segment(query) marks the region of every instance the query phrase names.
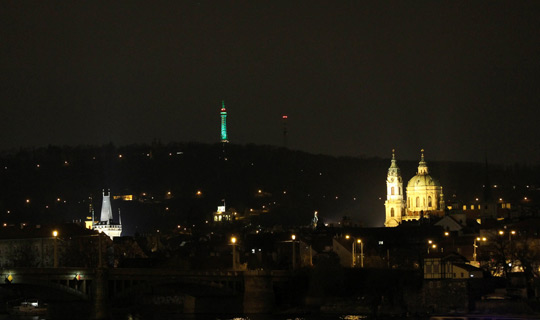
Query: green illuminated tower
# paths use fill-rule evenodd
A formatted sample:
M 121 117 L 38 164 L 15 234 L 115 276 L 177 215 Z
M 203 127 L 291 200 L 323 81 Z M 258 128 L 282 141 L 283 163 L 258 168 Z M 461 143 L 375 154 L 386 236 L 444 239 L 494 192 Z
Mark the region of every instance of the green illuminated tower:
M 221 142 L 224 143 L 228 143 L 227 127 L 226 120 L 227 116 L 227 112 L 225 106 L 224 101 L 222 101 L 221 116 Z

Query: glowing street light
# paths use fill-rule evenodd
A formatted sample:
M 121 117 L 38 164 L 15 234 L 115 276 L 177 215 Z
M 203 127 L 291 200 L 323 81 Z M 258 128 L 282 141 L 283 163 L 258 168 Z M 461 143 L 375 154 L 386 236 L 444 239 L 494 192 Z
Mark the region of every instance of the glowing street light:
M 296 267 L 296 258 L 295 247 L 295 243 L 296 235 L 292 234 L 291 236 L 292 250 L 292 269 L 294 270 Z
M 477 260 L 477 246 L 478 248 L 477 241 L 483 241 L 483 242 L 487 241 L 487 239 L 486 237 L 478 237 L 474 239 L 473 246 L 473 260 L 476 264 Z
M 454 237 L 452 237 L 450 232 L 449 231 L 445 231 L 444 234 L 445 237 L 447 238 L 451 238 L 452 240 L 452 247 L 454 251 L 455 249 L 455 241 Z
M 428 243 L 427 252 L 429 255 L 430 251 L 430 247 L 431 249 L 435 249 L 437 248 L 437 244 L 434 243 L 433 240 L 429 240 L 427 241 Z
M 363 247 L 363 243 L 361 239 L 357 239 L 357 243 L 361 244 L 360 245 L 361 253 L 360 255 L 361 263 L 360 265 L 362 269 L 364 266 L 364 258 Z
M 57 245 L 58 231 L 56 230 L 55 229 L 52 233 L 54 240 L 54 262 L 53 264 L 54 268 L 58 268 L 58 243 Z
M 232 260 L 233 258 L 232 265 L 233 271 L 236 271 L 236 246 L 237 238 L 233 236 L 232 236 L 230 240 L 232 245 Z
M 364 259 L 363 252 L 363 243 L 361 239 L 357 239 L 348 235 L 344 236 L 347 240 L 352 238 L 353 239 L 352 246 L 352 262 L 351 264 L 353 268 L 355 267 L 356 263 L 356 245 L 359 244 L 360 244 L 361 251 L 360 258 L 361 263 L 360 264 L 363 269 L 363 257 Z

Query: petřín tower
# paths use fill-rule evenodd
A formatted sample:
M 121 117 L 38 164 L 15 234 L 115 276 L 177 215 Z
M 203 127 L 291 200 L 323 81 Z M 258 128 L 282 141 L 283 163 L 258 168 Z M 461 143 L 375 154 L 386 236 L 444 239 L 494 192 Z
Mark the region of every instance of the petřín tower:
M 405 203 L 403 195 L 403 183 L 400 170 L 396 163 L 395 154 L 395 150 L 392 150 L 392 156 L 391 165 L 388 170 L 386 183 L 387 187 L 387 199 L 385 202 L 386 215 L 385 224 L 386 227 L 393 227 L 398 226 L 401 222 L 402 216 L 405 215 Z
M 221 122 L 221 142 L 223 143 L 227 143 L 229 142 L 228 138 L 227 129 L 227 111 L 225 107 L 224 101 L 222 101 L 222 107 L 220 112 Z

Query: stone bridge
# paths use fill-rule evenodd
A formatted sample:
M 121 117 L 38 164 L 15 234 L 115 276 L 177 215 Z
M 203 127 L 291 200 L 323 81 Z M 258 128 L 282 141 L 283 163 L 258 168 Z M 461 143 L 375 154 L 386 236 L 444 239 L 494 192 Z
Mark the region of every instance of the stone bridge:
M 189 313 L 205 310 L 209 304 L 218 312 L 219 308 L 219 301 L 223 306 L 223 311 L 252 313 L 267 312 L 272 309 L 274 302 L 274 293 L 273 288 L 275 282 L 286 281 L 291 277 L 287 271 L 191 271 L 172 269 L 130 268 L 6 268 L 0 270 L 0 275 L 4 281 L 2 286 L 31 285 L 57 290 L 67 294 L 73 299 L 89 301 L 96 305 L 100 308 L 112 303 L 139 304 L 166 304 L 181 305 L 184 312 Z

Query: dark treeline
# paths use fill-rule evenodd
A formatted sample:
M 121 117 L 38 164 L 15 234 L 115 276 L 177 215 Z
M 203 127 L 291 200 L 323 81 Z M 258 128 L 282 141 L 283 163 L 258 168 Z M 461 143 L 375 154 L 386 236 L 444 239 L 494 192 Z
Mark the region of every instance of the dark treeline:
M 390 159 L 338 157 L 312 154 L 269 146 L 227 144 L 224 149 L 221 144 L 173 143 L 166 145 L 156 142 L 150 145 L 133 145 L 118 147 L 113 145 L 65 147 L 54 146 L 3 153 L 0 158 L 0 222 L 13 223 L 45 223 L 85 219 L 89 214 L 89 205 L 91 201 L 99 218 L 102 189 L 110 189 L 113 195 L 134 195 L 134 201 L 114 201 L 113 207 L 120 209 L 127 234 L 159 228 L 173 228 L 180 224 L 205 223 L 224 199 L 228 208 L 233 208 L 242 216 L 251 212 L 260 213 L 253 221 L 262 224 L 307 225 L 316 209 L 324 222 L 337 222 L 345 215 L 363 226 L 381 226 L 384 220 L 385 181 Z M 527 166 L 490 166 L 487 171 L 484 163 L 432 162 L 427 159 L 432 176 L 441 181 L 447 202 L 454 201 L 470 202 L 481 196 L 488 171 L 490 184 L 497 185 L 496 192 L 516 201 L 525 194 L 534 200 L 533 192 L 540 184 L 540 168 Z M 418 161 L 402 161 L 398 160 L 405 186 L 407 182 L 416 172 Z

